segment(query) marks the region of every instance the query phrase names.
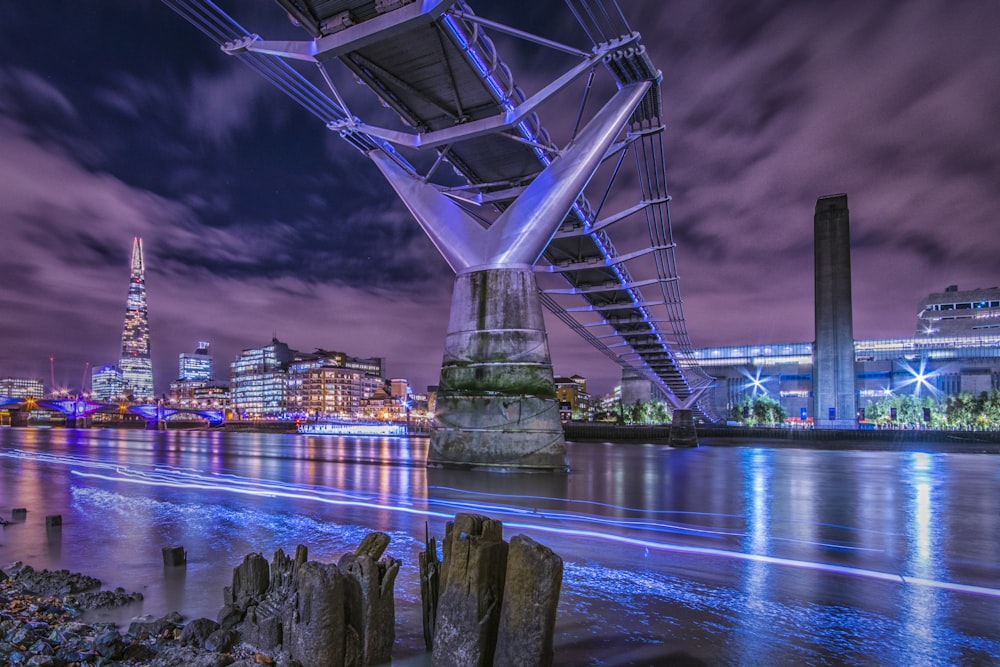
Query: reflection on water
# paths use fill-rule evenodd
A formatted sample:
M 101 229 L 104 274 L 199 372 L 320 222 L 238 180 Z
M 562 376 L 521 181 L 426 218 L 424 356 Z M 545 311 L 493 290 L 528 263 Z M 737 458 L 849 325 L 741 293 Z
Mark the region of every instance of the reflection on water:
M 215 616 L 234 567 L 246 553 L 307 545 L 313 558 L 328 561 L 353 548 L 369 529 L 391 534 L 390 554 L 404 562 L 397 584 L 398 643 L 395 653 L 401 659 L 422 654 L 417 559 L 426 528 L 441 538 L 445 522 L 459 512 L 481 512 L 504 521 L 507 538 L 521 531 L 550 546 L 567 561 L 556 633 L 559 664 L 661 664 L 666 656 L 687 655 L 710 664 L 928 664 L 987 663 L 1000 653 L 1000 633 L 995 622 L 1000 610 L 1000 522 L 992 502 L 1000 488 L 1000 457 L 985 455 L 707 447 L 679 450 L 647 445 L 570 444 L 570 475 L 493 474 L 424 469 L 425 440 L 199 432 L 0 429 L 0 513 L 7 518 L 12 507 L 28 507 L 28 519 L 0 532 L 0 564 L 22 559 L 39 567 L 69 567 L 99 576 L 106 584 L 143 592 L 146 598 L 138 612 L 160 614 L 178 608 L 190 617 Z M 187 568 L 164 570 L 159 549 L 179 543 L 189 551 Z M 45 531 L 45 514 L 63 514 L 63 529 Z

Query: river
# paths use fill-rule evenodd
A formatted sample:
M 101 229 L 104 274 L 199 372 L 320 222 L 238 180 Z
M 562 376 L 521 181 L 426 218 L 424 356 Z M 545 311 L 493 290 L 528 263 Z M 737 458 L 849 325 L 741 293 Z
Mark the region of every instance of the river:
M 20 559 L 38 568 L 66 568 L 100 577 L 105 586 L 143 592 L 144 602 L 107 617 L 120 623 L 135 615 L 181 611 L 186 618 L 215 617 L 222 605 L 222 589 L 245 554 L 308 546 L 311 559 L 330 561 L 353 549 L 368 530 L 385 531 L 392 539 L 388 553 L 404 562 L 396 583 L 397 629 L 394 664 L 425 664 L 421 629 L 417 561 L 426 530 L 441 539 L 446 521 L 459 512 L 479 512 L 504 521 L 506 539 L 521 532 L 554 549 L 566 562 L 556 630 L 557 665 L 701 664 L 714 665 L 921 665 L 1000 664 L 1000 455 L 747 446 L 674 449 L 661 445 L 569 443 L 569 475 L 471 473 L 423 468 L 427 439 L 356 438 L 193 431 L 1 428 L 0 433 L 0 516 L 10 520 L 12 508 L 27 508 L 27 518 L 0 531 L 0 568 Z M 188 552 L 187 568 L 163 569 L 160 549 L 181 544 Z M 62 514 L 62 529 L 45 529 L 45 515 Z

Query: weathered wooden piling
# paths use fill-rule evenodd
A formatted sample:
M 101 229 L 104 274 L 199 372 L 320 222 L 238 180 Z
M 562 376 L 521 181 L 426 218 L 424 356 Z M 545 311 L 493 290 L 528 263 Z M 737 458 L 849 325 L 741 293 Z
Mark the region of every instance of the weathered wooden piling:
M 496 641 L 505 576 L 508 545 L 502 540 L 502 522 L 480 515 L 458 514 L 454 521 L 447 524 L 444 545 L 444 561 L 438 610 L 432 652 L 433 664 L 439 667 L 485 667 L 492 664 Z
M 163 565 L 166 567 L 172 567 L 185 566 L 187 555 L 183 546 L 178 546 L 163 547 L 161 551 L 162 553 Z
M 516 535 L 510 541 L 504 590 L 494 663 L 495 667 L 549 667 L 553 662 L 553 636 L 563 572 L 563 560 L 550 549 L 523 535 Z
M 45 518 L 46 528 L 60 528 L 62 525 L 62 516 L 57 514 L 58 515 L 47 515 Z

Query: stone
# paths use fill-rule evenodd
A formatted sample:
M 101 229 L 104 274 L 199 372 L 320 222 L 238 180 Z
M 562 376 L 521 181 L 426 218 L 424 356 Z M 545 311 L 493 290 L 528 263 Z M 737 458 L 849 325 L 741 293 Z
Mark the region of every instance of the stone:
M 174 567 L 186 565 L 187 554 L 183 547 L 184 546 L 173 546 L 169 547 L 164 547 L 162 551 L 163 566 L 167 567 Z
M 555 393 L 552 366 L 536 280 L 531 268 L 511 267 L 470 271 L 456 276 L 437 397 L 435 425 L 426 457 L 429 466 L 483 469 L 497 471 L 520 470 L 565 471 L 567 467 L 565 442 Z
M 673 410 L 668 442 L 669 446 L 674 447 L 697 447 L 699 443 L 691 409 L 685 409 L 677 408 Z
M 170 646 L 158 653 L 151 663 L 151 667 L 225 667 L 233 663 L 233 657 L 223 654 L 202 652 L 192 647 L 184 647 Z
M 447 523 L 445 540 L 441 587 L 432 652 L 433 664 L 439 667 L 474 667 L 491 665 L 495 649 L 505 577 L 508 545 L 502 540 L 502 523 L 481 515 L 458 514 L 453 522 Z
M 208 636 L 203 643 L 206 650 L 221 653 L 229 653 L 238 641 L 238 637 L 236 633 L 230 629 L 226 629 L 220 628 Z
M 226 605 L 220 611 L 217 617 L 217 621 L 222 629 L 229 630 L 233 629 L 243 621 L 246 614 L 245 609 L 241 610 L 234 606 L 230 605 Z
M 121 658 L 125 646 L 124 642 L 117 630 L 107 630 L 96 637 L 94 641 L 94 650 L 102 657 L 111 660 L 116 660 Z
M 160 638 L 168 636 L 172 636 L 174 630 L 178 628 L 182 620 L 180 616 L 175 612 L 174 612 L 158 619 L 154 619 L 150 616 L 143 616 L 131 622 L 126 634 L 132 637 L 142 639 L 147 637 L 152 638 Z
M 553 664 L 553 637 L 563 573 L 563 560 L 550 549 L 523 535 L 517 535 L 511 539 L 508 552 L 507 566 L 494 662 L 497 667 L 548 667 Z
M 299 566 L 296 579 L 297 588 L 294 605 L 289 608 L 285 617 L 286 635 L 285 647 L 293 658 L 304 667 L 326 667 L 343 664 L 345 649 L 344 631 L 345 625 L 345 578 L 336 565 L 307 562 Z
M 181 634 L 179 640 L 182 645 L 187 645 L 194 646 L 198 648 L 204 648 L 206 641 L 210 635 L 220 629 L 219 623 L 207 618 L 200 618 L 192 621 L 185 625 Z

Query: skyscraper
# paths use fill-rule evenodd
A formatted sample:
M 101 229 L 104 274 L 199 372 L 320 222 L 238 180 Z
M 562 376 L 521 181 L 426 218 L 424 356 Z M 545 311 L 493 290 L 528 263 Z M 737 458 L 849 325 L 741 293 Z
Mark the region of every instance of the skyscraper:
M 178 379 L 182 381 L 207 383 L 214 379 L 213 358 L 209 351 L 210 343 L 199 340 L 198 347 L 193 354 L 183 353 L 179 354 L 179 372 Z
M 151 364 L 149 329 L 145 280 L 145 267 L 142 240 L 136 236 L 133 242 L 130 279 L 126 312 L 122 336 L 122 350 L 119 365 L 125 383 L 136 399 L 148 399 L 154 397 L 152 362 Z
M 831 428 L 852 428 L 856 426 L 855 362 L 852 309 L 849 215 L 847 195 L 840 194 L 822 197 L 817 200 L 814 219 L 815 283 L 815 342 L 813 352 L 813 375 L 814 418 L 817 426 Z

